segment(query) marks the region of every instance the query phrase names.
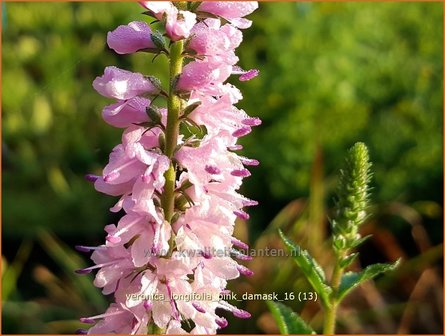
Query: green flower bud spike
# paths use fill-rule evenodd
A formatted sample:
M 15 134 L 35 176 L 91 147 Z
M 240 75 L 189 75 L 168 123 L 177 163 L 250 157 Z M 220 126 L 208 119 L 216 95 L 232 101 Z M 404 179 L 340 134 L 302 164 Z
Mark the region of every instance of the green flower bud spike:
M 370 169 L 371 165 L 367 148 L 363 143 L 356 143 L 348 152 L 345 162 L 344 168 L 340 170 L 338 187 L 337 188 L 335 218 L 331 221 L 333 232 L 333 246 L 338 256 L 347 254 L 349 250 L 359 245 L 368 237 L 362 238 L 358 231 L 360 227 L 367 218 L 367 210 L 369 199 L 369 184 L 371 177 Z

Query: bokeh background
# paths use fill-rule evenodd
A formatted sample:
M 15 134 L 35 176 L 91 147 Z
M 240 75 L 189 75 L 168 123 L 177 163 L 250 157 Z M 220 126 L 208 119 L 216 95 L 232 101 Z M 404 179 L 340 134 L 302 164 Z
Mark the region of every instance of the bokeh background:
M 276 228 L 281 228 L 295 241 L 310 251 L 330 273 L 332 255 L 329 251 L 329 222 L 337 173 L 347 149 L 357 140 L 368 144 L 373 165 L 372 217 L 362 228 L 362 233 L 374 235 L 361 247 L 356 269 L 375 262 L 389 262 L 403 257 L 402 267 L 389 275 L 367 283 L 355 291 L 340 309 L 338 331 L 344 333 L 443 333 L 443 3 L 318 3 L 300 2 L 295 3 L 261 3 L 260 9 L 251 16 L 253 27 L 245 32 L 245 41 L 238 51 L 242 68 L 259 68 L 262 75 L 247 83 L 232 80 L 245 94 L 240 107 L 263 120 L 263 124 L 243 140 L 245 155 L 262 161 L 243 186 L 243 193 L 260 202 L 258 207 L 250 210 L 251 218 L 247 223 L 239 221 L 236 235 L 254 247 L 281 247 Z M 89 264 L 87 257 L 74 251 L 73 246 L 101 244 L 104 236 L 103 226 L 117 221 L 107 210 L 116 200 L 96 192 L 82 177 L 87 173 L 100 173 L 110 151 L 120 140 L 120 131 L 106 125 L 100 117 L 102 107 L 110 102 L 93 91 L 91 83 L 108 64 L 162 77 L 166 59 L 143 54 L 118 56 L 106 47 L 106 33 L 118 25 L 146 18 L 136 3 L 3 3 L 2 63 L 2 333 L 70 333 L 82 326 L 77 317 L 103 312 L 108 301 L 92 284 L 92 277 L 74 275 L 73 270 Z M 292 261 L 284 258 L 258 258 L 246 264 L 256 272 L 252 278 L 233 281 L 230 286 L 235 292 L 270 293 L 309 291 L 309 287 Z M 253 318 L 243 322 L 228 315 L 230 326 L 223 333 L 268 333 L 278 331 L 264 301 L 251 301 L 237 304 L 252 312 Z M 324 318 L 317 302 L 288 302 L 287 304 L 302 315 L 319 332 Z

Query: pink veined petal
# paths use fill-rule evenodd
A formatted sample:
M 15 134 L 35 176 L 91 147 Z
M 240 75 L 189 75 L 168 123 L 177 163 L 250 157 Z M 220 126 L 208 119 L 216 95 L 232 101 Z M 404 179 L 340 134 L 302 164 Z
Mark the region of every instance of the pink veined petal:
M 220 16 L 226 19 L 234 19 L 243 17 L 251 13 L 258 8 L 258 3 L 255 1 L 220 1 L 218 2 L 204 2 L 199 5 L 198 10 L 199 11 L 205 12 Z
M 166 1 L 140 1 L 139 4 L 153 13 L 158 20 L 162 19 L 163 14 L 171 10 L 173 6 L 172 2 Z
M 216 257 L 205 261 L 205 265 L 214 275 L 222 278 L 227 280 L 236 278 L 239 276 L 239 272 L 237 268 L 237 264 L 234 260 L 229 257 L 224 257 L 220 258 Z
M 134 242 L 131 247 L 132 260 L 135 267 L 140 267 L 146 264 L 149 260 L 152 254 L 151 246 L 153 239 L 153 234 L 149 231 L 145 229 L 140 235 Z
M 96 90 L 98 92 L 105 97 L 126 100 L 145 93 L 152 94 L 157 94 L 160 90 L 148 79 L 139 73 L 135 73 L 112 66 L 105 68 L 104 75 L 96 78 L 93 82 L 93 86 Z
M 143 49 L 157 49 L 151 39 L 151 30 L 147 23 L 139 21 L 134 21 L 126 25 L 122 25 L 117 28 L 113 31 L 108 33 L 107 38 L 107 42 L 109 47 L 119 54 L 128 54 L 136 52 Z
M 104 120 L 109 124 L 115 127 L 122 128 L 128 127 L 133 124 L 143 123 L 148 121 L 148 117 L 146 112 L 146 108 L 150 105 L 150 100 L 143 98 L 139 97 L 135 97 L 125 101 L 120 101 L 114 104 L 106 106 L 103 110 L 102 115 Z
M 166 302 L 162 301 L 158 301 L 153 307 L 152 312 L 153 319 L 157 326 L 161 328 L 165 328 L 172 317 L 172 309 L 171 305 L 168 301 Z M 166 294 L 166 300 L 169 300 L 167 299 L 167 295 Z
M 166 31 L 167 35 L 174 41 L 175 41 L 189 37 L 190 33 L 196 22 L 196 14 L 186 11 L 178 11 L 175 6 L 167 12 Z
M 134 181 L 130 180 L 120 184 L 112 184 L 106 183 L 102 177 L 99 177 L 94 184 L 96 190 L 105 194 L 107 194 L 113 196 L 119 196 L 130 192 L 133 185 Z
M 231 72 L 231 65 L 218 64 L 213 62 L 206 62 L 196 61 L 190 63 L 185 66 L 182 73 L 179 77 L 177 84 L 176 89 L 180 91 L 190 91 L 202 88 L 212 84 L 221 83 L 225 81 L 229 76 Z

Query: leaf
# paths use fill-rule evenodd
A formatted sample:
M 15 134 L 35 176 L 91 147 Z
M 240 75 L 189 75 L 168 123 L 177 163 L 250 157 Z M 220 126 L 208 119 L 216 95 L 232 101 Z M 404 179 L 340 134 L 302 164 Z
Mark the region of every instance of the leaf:
M 32 242 L 28 240 L 24 240 L 21 244 L 17 252 L 15 259 L 10 264 L 5 267 L 5 264 L 2 256 L 3 267 L 2 268 L 2 302 L 6 302 L 9 298 L 17 289 L 17 282 L 32 251 L 33 246 Z
M 160 113 L 158 109 L 151 106 L 150 106 L 146 108 L 146 112 L 150 120 L 156 125 L 161 124 L 161 117 Z
M 400 258 L 394 264 L 381 263 L 370 265 L 360 272 L 348 272 L 343 275 L 341 281 L 338 294 L 338 301 L 340 301 L 352 290 L 358 286 L 362 283 L 366 281 L 374 278 L 378 275 L 396 269 L 400 263 Z
M 203 125 L 199 125 L 195 122 L 192 120 L 188 118 L 187 118 L 183 120 L 182 121 L 180 125 L 180 131 L 182 135 L 184 135 L 185 139 L 189 139 L 193 137 L 197 139 L 202 139 L 207 133 L 207 128 Z
M 188 10 L 193 12 L 194 11 L 197 9 L 202 2 L 203 1 L 195 1 L 191 2 L 187 2 Z
M 151 33 L 151 39 L 155 46 L 160 50 L 166 50 L 165 40 L 163 36 L 160 32 L 156 30 Z
M 353 253 L 351 254 L 340 261 L 340 267 L 345 269 L 346 268 L 351 265 L 351 263 L 355 260 L 358 255 L 358 253 Z
M 316 334 L 297 313 L 293 312 L 290 308 L 283 304 L 278 302 L 271 301 L 267 301 L 267 304 L 277 324 L 281 334 L 286 334 L 284 335 L 293 334 Z
M 198 107 L 202 104 L 199 100 L 198 102 L 195 102 L 189 105 L 184 109 L 183 114 L 182 112 L 183 117 L 186 117 Z
M 39 231 L 38 238 L 43 248 L 48 254 L 60 267 L 82 295 L 95 309 L 103 310 L 106 305 L 106 299 L 93 284 L 91 275 L 86 275 L 80 276 L 75 274 L 74 270 L 84 268 L 86 267 L 84 260 L 74 251 L 58 239 L 51 233 L 43 229 Z
M 317 262 L 312 258 L 308 251 L 302 249 L 287 238 L 279 228 L 279 233 L 281 237 L 285 244 L 288 248 L 295 261 L 302 271 L 306 278 L 309 282 L 313 288 L 318 294 L 321 299 L 321 302 L 324 307 L 330 307 L 330 301 L 329 297 L 332 292 L 332 288 L 324 282 L 326 281 L 324 272 Z

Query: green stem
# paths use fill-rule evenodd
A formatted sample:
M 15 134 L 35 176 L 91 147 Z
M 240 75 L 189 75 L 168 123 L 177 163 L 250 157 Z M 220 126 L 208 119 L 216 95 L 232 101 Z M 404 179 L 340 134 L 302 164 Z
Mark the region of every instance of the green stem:
M 333 290 L 331 301 L 330 305 L 326 311 L 326 314 L 323 333 L 326 335 L 332 335 L 335 333 L 336 321 L 337 308 L 339 303 L 337 300 L 337 295 L 343 273 L 344 269 L 340 267 L 340 258 L 338 258 L 333 273 L 331 281 L 331 286 Z
M 174 92 L 174 83 L 177 76 L 181 73 L 183 64 L 183 58 L 182 54 L 183 50 L 183 41 L 182 40 L 172 43 L 170 49 L 170 70 L 169 77 L 170 81 L 169 88 L 169 93 L 167 105 L 168 109 L 166 131 L 165 154 L 171 161 L 174 155 L 174 152 L 177 142 L 179 131 L 179 117 L 181 106 L 181 100 Z M 165 180 L 164 191 L 162 197 L 162 205 L 164 212 L 164 218 L 170 223 L 174 210 L 174 194 L 176 178 L 176 170 L 172 161 L 169 167 L 165 174 Z

